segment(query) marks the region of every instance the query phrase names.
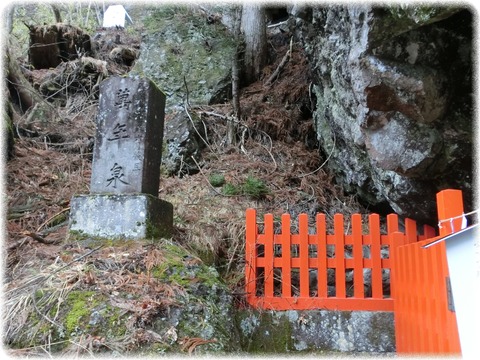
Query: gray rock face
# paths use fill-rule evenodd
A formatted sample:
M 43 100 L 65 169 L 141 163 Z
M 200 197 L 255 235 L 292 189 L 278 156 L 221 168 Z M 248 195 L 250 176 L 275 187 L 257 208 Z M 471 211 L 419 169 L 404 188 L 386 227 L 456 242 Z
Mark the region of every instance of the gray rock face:
M 171 118 L 166 121 L 165 126 L 165 136 L 164 140 L 166 145 L 163 156 L 162 164 L 168 175 L 177 175 L 181 176 L 187 174 L 193 174 L 199 171 L 197 166 L 192 159 L 192 155 L 197 162 L 200 160 L 201 152 L 205 145 L 201 137 L 205 138 L 205 133 L 203 124 L 199 121 L 194 113 L 191 114 L 193 123 L 185 112 L 179 112 L 174 114 Z
M 353 352 L 365 352 L 385 355 L 395 351 L 395 345 L 393 319 L 393 313 L 385 312 L 345 311 L 332 311 L 320 310 L 300 311 L 290 310 L 282 312 L 274 311 L 251 312 L 239 312 L 238 320 L 240 331 L 240 340 L 242 347 L 253 353 L 261 353 L 266 354 L 299 351 L 311 351 L 340 352 L 344 353 Z
M 219 83 L 229 74 L 232 58 L 236 47 L 233 38 L 227 28 L 220 24 L 214 23 L 209 24 L 204 16 L 195 11 L 195 7 L 158 4 L 151 6 L 147 14 L 142 20 L 145 25 L 145 31 L 140 54 L 131 72 L 135 73 L 144 74 L 153 80 L 165 93 L 167 97 L 166 107 L 168 111 L 186 103 L 195 104 L 205 104 L 222 101 L 223 97 L 217 91 L 222 87 Z
M 337 180 L 349 191 L 355 193 L 373 209 L 389 207 L 401 215 L 428 222 L 436 221 L 435 193 L 445 188 L 457 188 L 464 191 L 464 201 L 467 207 L 471 202 L 472 191 L 471 166 L 473 122 L 471 61 L 472 35 L 471 31 L 472 15 L 469 10 L 414 8 L 373 8 L 367 4 L 360 5 L 319 7 L 302 11 L 302 16 L 294 18 L 296 34 L 301 38 L 313 68 L 315 78 L 313 90 L 317 98 L 314 120 L 320 146 L 327 156 L 331 154 L 329 165 L 336 175 Z

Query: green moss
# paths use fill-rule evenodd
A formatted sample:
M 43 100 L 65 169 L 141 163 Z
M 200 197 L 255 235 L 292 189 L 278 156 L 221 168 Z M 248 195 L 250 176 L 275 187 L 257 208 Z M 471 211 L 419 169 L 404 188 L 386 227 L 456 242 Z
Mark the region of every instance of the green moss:
M 148 39 L 145 43 L 141 54 L 131 71 L 132 74 L 143 73 L 157 83 L 165 92 L 169 98 L 171 103 L 183 103 L 188 99 L 191 104 L 208 103 L 217 84 L 228 75 L 231 65 L 231 60 L 235 48 L 233 38 L 228 30 L 220 23 L 208 24 L 202 16 L 198 16 L 190 6 L 184 6 L 161 5 L 163 6 L 152 6 L 143 22 Z M 186 82 L 188 90 L 185 86 Z
M 387 7 L 388 11 L 393 18 L 402 21 L 412 22 L 416 24 L 427 24 L 436 20 L 437 17 L 444 17 L 446 12 L 449 14 L 455 9 L 451 7 L 445 7 L 422 5 L 417 4 L 415 5 L 404 4 L 402 5 L 396 5 Z
M 161 246 L 164 251 L 165 258 L 162 263 L 152 268 L 151 275 L 157 279 L 179 285 L 189 290 L 190 285 L 200 283 L 208 287 L 217 286 L 225 286 L 221 281 L 217 272 L 214 267 L 205 265 L 206 263 L 194 261 L 194 264 L 191 263 L 193 258 L 186 249 L 183 248 L 172 243 L 164 242 Z
M 116 338 L 124 336 L 126 334 L 127 330 L 125 323 L 125 319 L 122 318 L 123 310 L 118 308 L 107 305 L 104 318 L 106 321 L 106 325 L 103 329 L 108 329 L 108 335 L 112 337 L 116 337 Z
M 237 326 L 240 330 L 240 340 L 242 349 L 247 352 L 260 354 L 265 353 L 284 353 L 290 351 L 295 350 L 292 335 L 292 326 L 289 322 L 286 316 L 275 317 L 272 312 L 258 312 L 250 310 L 244 310 L 236 312 L 236 318 Z
M 223 174 L 220 174 L 214 173 L 209 176 L 209 183 L 214 187 L 219 187 L 225 184 L 225 178 Z
M 93 308 L 98 304 L 98 299 L 95 298 L 95 292 L 91 291 L 73 291 L 68 294 L 66 301 L 67 306 L 71 308 L 66 314 L 64 322 L 67 333 L 68 334 L 76 333 L 85 323 L 91 313 Z
M 164 229 L 153 224 L 148 219 L 145 224 L 146 228 L 146 234 L 147 238 L 155 239 L 159 239 L 163 237 L 164 237 L 168 238 L 172 236 Z
M 111 306 L 108 302 L 108 296 L 94 291 L 86 291 L 76 290 L 69 293 L 65 301 L 65 304 L 59 319 L 64 319 L 62 320 L 67 337 L 76 336 L 86 333 L 111 338 L 117 338 L 125 335 L 126 332 L 125 319 L 121 316 L 125 314 L 122 309 Z M 91 320 L 94 313 L 100 318 L 92 324 Z
M 223 184 L 222 193 L 228 196 L 241 195 L 249 196 L 256 200 L 261 199 L 265 197 L 269 192 L 269 190 L 265 183 L 261 180 L 252 176 L 248 176 L 244 183 L 238 186 L 230 183 Z

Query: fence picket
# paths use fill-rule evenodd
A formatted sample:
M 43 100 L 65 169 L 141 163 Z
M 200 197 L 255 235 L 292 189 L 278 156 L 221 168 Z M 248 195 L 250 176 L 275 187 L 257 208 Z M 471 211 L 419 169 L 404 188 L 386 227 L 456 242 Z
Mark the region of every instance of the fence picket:
M 390 214 L 386 216 L 387 222 L 387 233 L 389 234 L 400 231 L 399 230 L 398 219 L 398 215 L 394 214 Z M 390 247 L 392 245 L 391 241 L 390 243 Z
M 264 270 L 265 292 L 265 297 L 272 297 L 274 292 L 274 252 L 273 254 L 274 246 L 274 239 L 273 218 L 273 214 L 265 214 L 264 219 L 264 232 L 265 236 L 264 249 Z
M 282 297 L 292 297 L 291 290 L 291 245 L 290 214 L 282 214 L 282 232 L 281 237 L 282 249 L 281 253 L 282 273 Z
M 364 288 L 363 265 L 363 238 L 362 223 L 362 219 L 360 214 L 353 214 L 351 218 L 352 226 L 352 240 L 353 246 L 354 270 L 354 298 L 364 298 Z
M 317 243 L 317 264 L 318 268 L 317 275 L 317 296 L 321 298 L 327 298 L 328 294 L 327 289 L 327 243 L 326 222 L 326 218 L 325 214 L 317 214 L 316 219 Z
M 382 273 L 381 262 L 381 242 L 380 223 L 379 214 L 370 214 L 369 217 L 369 222 L 371 242 L 372 275 L 372 298 L 383 299 Z
M 254 297 L 256 293 L 256 250 L 255 250 L 257 234 L 256 211 L 255 209 L 247 209 L 246 216 L 246 243 L 245 247 L 246 257 L 246 285 L 245 283 L 246 288 L 247 300 Z
M 435 257 L 432 256 L 432 252 L 428 251 L 428 249 L 422 249 L 423 251 L 427 250 L 423 256 L 425 257 L 426 261 L 421 261 L 422 267 L 421 271 L 424 275 L 425 282 L 424 285 L 426 292 L 424 299 L 424 308 L 423 310 L 425 314 L 425 325 L 427 332 L 432 335 L 426 336 L 425 343 L 426 341 L 425 348 L 430 349 L 435 348 L 435 339 L 437 338 L 437 334 L 438 328 L 437 328 L 435 312 L 437 310 L 432 302 L 433 296 L 435 296 L 434 291 L 434 287 L 432 285 L 436 277 L 433 273 L 433 266 L 435 266 Z
M 300 297 L 309 297 L 309 249 L 308 240 L 309 242 L 308 218 L 307 214 L 300 214 L 298 218 L 299 224 L 299 247 L 300 267 L 299 271 L 300 281 Z
M 344 247 L 345 243 L 344 232 L 344 220 L 342 214 L 334 214 L 334 227 L 335 249 L 335 282 L 336 290 L 335 297 L 340 298 L 346 298 L 345 277 L 345 251 Z
M 419 240 L 417 234 L 417 225 L 415 221 L 411 219 L 407 218 L 406 220 L 405 218 L 405 227 L 406 243 L 413 243 L 418 241 Z

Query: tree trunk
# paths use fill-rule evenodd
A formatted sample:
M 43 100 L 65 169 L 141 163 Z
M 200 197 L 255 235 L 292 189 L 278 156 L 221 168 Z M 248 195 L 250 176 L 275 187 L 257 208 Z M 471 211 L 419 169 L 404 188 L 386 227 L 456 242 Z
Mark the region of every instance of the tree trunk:
M 236 47 L 235 51 L 233 55 L 232 66 L 232 97 L 234 114 L 233 118 L 229 119 L 227 123 L 227 143 L 231 145 L 235 143 L 236 131 L 236 121 L 240 121 L 241 111 L 240 107 L 239 90 L 239 54 L 241 45 L 241 41 L 240 37 L 241 33 L 241 9 L 236 9 L 234 21 L 234 39 L 236 43 Z
M 250 2 L 243 5 L 242 25 L 245 38 L 245 56 L 244 60 L 245 72 L 245 80 L 247 85 L 259 79 L 263 68 L 267 62 L 267 38 L 266 31 L 265 8 L 261 5 L 254 2 Z
M 14 141 L 13 118 L 13 111 L 8 97 L 5 97 L 3 101 L 4 101 L 4 106 L 2 116 L 3 114 L 4 128 L 5 126 L 4 133 L 7 140 L 5 144 L 6 148 L 5 148 L 7 156 L 7 160 L 9 160 L 13 157 L 14 151 L 13 153 L 14 147 Z
M 42 100 L 41 96 L 38 93 L 23 75 L 17 62 L 11 56 L 9 49 L 6 49 L 7 67 L 7 75 L 8 87 L 13 100 L 19 105 L 21 112 L 25 113 L 30 108 Z
M 52 9 L 54 13 L 55 18 L 57 23 L 61 23 L 62 21 L 62 20 L 59 7 L 55 4 L 51 4 Z

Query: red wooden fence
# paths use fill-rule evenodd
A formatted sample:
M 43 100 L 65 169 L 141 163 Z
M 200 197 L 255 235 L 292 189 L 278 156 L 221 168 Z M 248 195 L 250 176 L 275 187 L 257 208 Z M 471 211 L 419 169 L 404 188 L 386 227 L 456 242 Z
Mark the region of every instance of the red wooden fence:
M 392 295 L 395 300 L 394 305 L 396 348 L 398 353 L 408 353 L 423 354 L 427 353 L 454 354 L 460 354 L 460 345 L 455 314 L 447 297 L 449 276 L 445 243 L 441 243 L 426 249 L 422 246 L 436 239 L 435 238 L 415 243 L 406 242 L 404 246 L 395 247 L 393 255 L 394 269 L 392 273 Z M 440 222 L 440 238 L 461 229 L 462 218 L 450 219 L 463 215 L 463 204 L 461 190 L 445 190 L 437 194 L 438 217 Z M 400 237 L 398 241 L 404 241 Z
M 393 300 L 384 290 L 392 265 L 390 256 L 392 249 L 400 244 L 414 242 L 435 236 L 434 228 L 424 226 L 424 235 L 418 237 L 416 221 L 405 219 L 405 232 L 399 232 L 398 216 L 393 214 L 387 216 L 387 234 L 382 234 L 380 230 L 380 217 L 376 214 L 369 215 L 368 233 L 364 235 L 361 214 L 354 214 L 351 218 L 351 234 L 345 234 L 343 214 L 334 215 L 334 234 L 327 234 L 326 218 L 324 214 L 316 214 L 315 234 L 309 234 L 308 215 L 300 214 L 298 218 L 298 233 L 291 235 L 291 221 L 289 213 L 282 215 L 280 229 L 276 231 L 272 214 L 265 214 L 263 222 L 263 232 L 258 232 L 257 215 L 255 209 L 247 209 L 246 216 L 246 298 L 250 305 L 257 308 L 282 310 L 295 309 L 299 310 L 314 309 L 351 310 L 393 311 Z M 365 293 L 365 282 L 368 282 L 372 293 Z M 365 257 L 364 251 L 368 246 L 370 255 Z M 328 277 L 334 284 L 329 287 Z

